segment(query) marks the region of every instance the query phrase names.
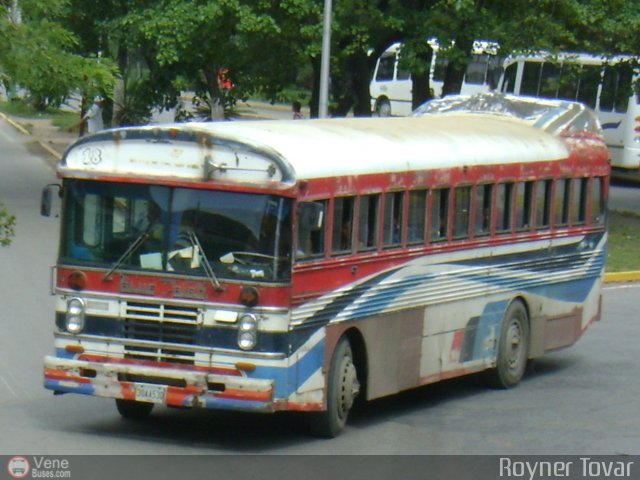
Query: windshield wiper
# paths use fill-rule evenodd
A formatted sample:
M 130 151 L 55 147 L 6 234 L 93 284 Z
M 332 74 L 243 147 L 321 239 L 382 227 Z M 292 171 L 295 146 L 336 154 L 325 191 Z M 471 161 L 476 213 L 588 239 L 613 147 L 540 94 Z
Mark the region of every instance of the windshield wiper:
M 197 247 L 198 250 L 202 256 L 204 261 L 203 267 L 206 273 L 210 280 L 213 287 L 218 291 L 223 291 L 223 289 L 213 270 L 197 236 L 194 231 L 189 231 L 188 236 L 193 246 Z
M 148 238 L 149 234 L 148 230 L 142 233 L 134 240 L 123 254 L 119 258 L 113 265 L 103 278 L 103 280 L 108 281 L 112 279 L 112 275 Z

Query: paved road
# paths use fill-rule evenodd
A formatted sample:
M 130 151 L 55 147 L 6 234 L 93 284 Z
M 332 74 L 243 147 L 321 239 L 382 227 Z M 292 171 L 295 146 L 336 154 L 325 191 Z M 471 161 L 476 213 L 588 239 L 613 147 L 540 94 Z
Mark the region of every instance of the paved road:
M 6 125 L 0 123 L 0 198 L 18 217 L 18 234 L 12 246 L 0 249 L 0 321 L 4 332 L 0 337 L 0 454 L 248 454 L 531 454 L 640 454 L 640 419 L 637 408 L 640 391 L 640 378 L 636 371 L 640 325 L 635 314 L 640 285 L 613 285 L 605 288 L 603 320 L 593 326 L 576 346 L 550 355 L 537 362 L 535 370 L 518 388 L 508 391 L 489 390 L 480 385 L 476 377 L 458 379 L 374 402 L 355 412 L 344 435 L 330 442 L 309 438 L 299 417 L 291 415 L 260 416 L 236 413 L 158 409 L 149 422 L 129 423 L 119 418 L 112 401 L 80 396 L 55 396 L 41 387 L 42 356 L 52 351 L 53 300 L 49 293 L 50 266 L 55 262 L 58 220 L 38 216 L 38 200 L 41 187 L 55 178 L 45 162 L 25 148 L 25 140 Z

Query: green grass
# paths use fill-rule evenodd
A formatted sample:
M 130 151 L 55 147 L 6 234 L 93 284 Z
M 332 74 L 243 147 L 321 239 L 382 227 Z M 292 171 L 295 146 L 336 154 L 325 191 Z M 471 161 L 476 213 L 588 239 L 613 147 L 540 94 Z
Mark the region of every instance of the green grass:
M 0 102 L 0 111 L 15 118 L 25 128 L 31 132 L 34 126 L 27 121 L 30 119 L 47 119 L 51 120 L 52 124 L 62 130 L 66 130 L 71 126 L 77 122 L 79 117 L 77 113 L 59 110 L 50 109 L 43 112 L 38 111 L 25 102 L 20 100 L 14 100 L 6 102 Z
M 640 215 L 630 212 L 611 211 L 609 215 L 609 227 L 608 250 L 606 264 L 606 272 L 640 271 Z

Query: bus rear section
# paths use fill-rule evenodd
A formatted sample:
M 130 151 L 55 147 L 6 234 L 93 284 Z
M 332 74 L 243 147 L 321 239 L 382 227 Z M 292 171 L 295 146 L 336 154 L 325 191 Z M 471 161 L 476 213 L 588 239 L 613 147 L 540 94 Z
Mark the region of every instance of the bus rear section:
M 498 89 L 503 93 L 559 100 L 578 101 L 593 109 L 601 122 L 604 138 L 610 151 L 613 167 L 621 171 L 637 175 L 640 167 L 640 96 L 634 92 L 633 85 L 638 76 L 635 58 L 630 56 L 616 56 L 608 59 L 602 56 L 574 53 L 563 53 L 555 55 L 542 53 L 511 57 L 505 60 L 505 68 Z

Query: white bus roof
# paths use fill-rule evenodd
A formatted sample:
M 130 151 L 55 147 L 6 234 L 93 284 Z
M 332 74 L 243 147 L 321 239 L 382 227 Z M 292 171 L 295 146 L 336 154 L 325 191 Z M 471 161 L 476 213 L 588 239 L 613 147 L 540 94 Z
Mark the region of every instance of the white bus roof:
M 601 65 L 606 63 L 613 64 L 620 62 L 628 62 L 634 60 L 638 60 L 638 56 L 626 55 L 611 55 L 570 52 L 549 52 L 544 51 L 540 52 L 515 54 L 507 57 L 507 63 L 515 61 L 551 61 L 577 63 L 588 65 Z
M 109 130 L 81 139 L 69 147 L 59 167 L 60 175 L 90 178 L 130 175 L 170 180 L 216 181 L 289 184 L 306 179 L 413 171 L 461 166 L 491 165 L 561 159 L 569 155 L 566 146 L 560 138 L 530 126 L 521 120 L 505 118 L 498 115 L 454 113 L 421 117 L 389 118 L 356 118 L 317 120 L 212 122 L 126 128 Z

